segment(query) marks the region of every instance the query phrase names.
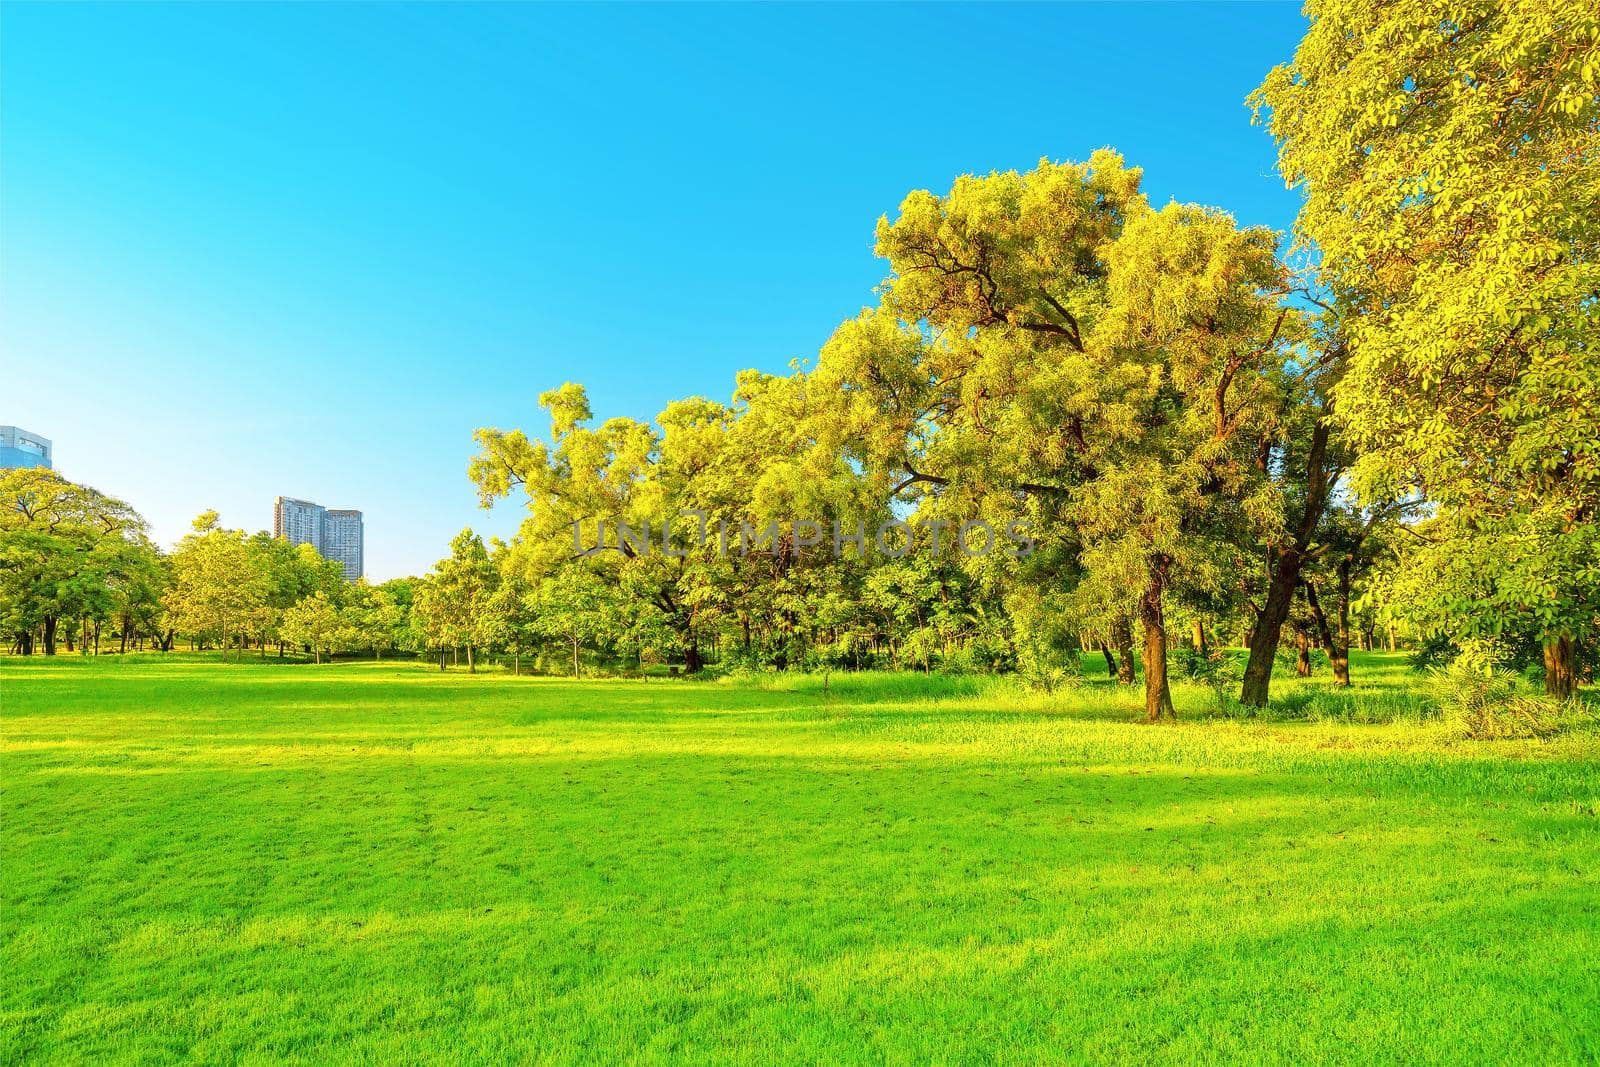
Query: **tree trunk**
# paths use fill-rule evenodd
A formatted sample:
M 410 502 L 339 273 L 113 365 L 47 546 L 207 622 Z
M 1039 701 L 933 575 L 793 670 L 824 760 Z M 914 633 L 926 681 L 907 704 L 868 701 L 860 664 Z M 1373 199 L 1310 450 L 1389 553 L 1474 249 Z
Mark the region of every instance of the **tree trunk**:
M 704 663 L 695 634 L 691 628 L 688 635 L 684 656 L 685 673 L 691 674 L 699 672 L 703 668 Z
M 1108 674 L 1108 678 L 1116 678 L 1118 670 L 1118 663 L 1107 643 L 1102 640 L 1099 644 L 1099 649 L 1105 658 Z
M 1350 687 L 1349 659 L 1350 641 L 1349 612 L 1351 581 L 1351 559 L 1347 556 L 1339 562 L 1336 610 L 1336 643 L 1329 649 L 1336 686 Z
M 1149 562 L 1148 585 L 1140 600 L 1139 611 L 1144 633 L 1144 665 L 1147 721 L 1155 722 L 1164 717 L 1176 719 L 1168 683 L 1166 658 L 1167 642 L 1164 626 L 1163 595 L 1170 559 L 1159 553 L 1152 556 Z
M 1274 553 L 1276 565 L 1270 577 L 1267 597 L 1250 640 L 1250 652 L 1243 680 L 1240 701 L 1246 706 L 1265 707 L 1268 702 L 1272 669 L 1283 623 L 1287 619 L 1300 573 L 1325 507 L 1330 487 L 1326 460 L 1332 410 L 1331 402 L 1327 402 L 1312 432 L 1306 458 L 1305 495 L 1300 522 L 1293 541 L 1276 547 Z
M 469 643 L 466 647 L 469 669 L 469 673 L 475 673 L 475 662 L 474 649 L 473 645 Z
M 1322 609 L 1315 585 L 1309 580 L 1303 583 L 1309 611 L 1316 629 L 1316 635 L 1320 642 L 1320 647 L 1327 651 L 1331 661 L 1333 648 L 1333 638 L 1327 618 Z
M 1135 667 L 1132 643 L 1131 621 L 1124 615 L 1119 615 L 1113 626 L 1112 635 L 1118 658 L 1117 675 L 1119 684 L 1132 685 L 1135 680 Z
M 1191 634 L 1194 651 L 1203 657 L 1208 654 L 1208 650 L 1203 621 L 1197 618 L 1192 621 Z
M 57 618 L 51 614 L 44 617 L 44 631 L 43 635 L 44 651 L 45 656 L 56 656 L 56 641 L 58 622 Z
M 1292 624 L 1295 635 L 1295 641 L 1297 653 L 1296 664 L 1296 674 L 1300 677 L 1309 677 L 1311 673 L 1311 663 L 1309 654 L 1310 644 L 1309 634 L 1306 627 L 1298 621 Z
M 1545 693 L 1564 700 L 1575 694 L 1577 684 L 1576 657 L 1576 645 L 1571 635 L 1546 639 L 1543 645 L 1543 655 L 1545 670 Z
M 514 677 L 519 676 L 520 674 L 520 651 L 514 651 L 513 661 L 514 665 L 513 672 Z
M 1277 551 L 1276 565 L 1265 602 L 1250 637 L 1249 656 L 1243 678 L 1240 702 L 1246 706 L 1265 707 L 1268 701 L 1271 675 L 1282 628 L 1288 617 L 1303 560 L 1302 554 L 1294 547 L 1288 546 Z
M 573 676 L 575 679 L 580 677 L 579 646 L 578 636 L 574 633 L 572 637 L 572 656 Z

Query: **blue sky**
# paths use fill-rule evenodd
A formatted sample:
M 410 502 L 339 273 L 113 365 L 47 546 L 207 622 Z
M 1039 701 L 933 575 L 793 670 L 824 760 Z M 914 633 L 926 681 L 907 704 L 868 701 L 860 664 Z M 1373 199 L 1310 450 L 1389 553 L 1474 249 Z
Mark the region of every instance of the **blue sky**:
M 481 512 L 464 471 L 478 425 L 542 429 L 536 394 L 570 379 L 587 384 L 597 415 L 653 416 L 673 396 L 725 397 L 739 368 L 779 369 L 813 355 L 837 323 L 871 301 L 884 266 L 871 255 L 873 223 L 913 188 L 945 189 L 958 174 L 1032 166 L 1041 157 L 1077 159 L 1110 144 L 1143 168 L 1151 197 L 1216 204 L 1253 223 L 1286 228 L 1297 202 L 1272 172 L 1273 146 L 1242 103 L 1271 65 L 1288 58 L 1305 25 L 1294 4 L 1014 6 L 56 5 L 0 5 L 0 418 L 53 438 L 61 472 L 131 501 L 168 543 L 207 507 L 233 526 L 267 529 L 278 493 L 365 510 L 369 578 L 423 572 L 464 525 L 506 536 L 520 519 L 520 503 Z

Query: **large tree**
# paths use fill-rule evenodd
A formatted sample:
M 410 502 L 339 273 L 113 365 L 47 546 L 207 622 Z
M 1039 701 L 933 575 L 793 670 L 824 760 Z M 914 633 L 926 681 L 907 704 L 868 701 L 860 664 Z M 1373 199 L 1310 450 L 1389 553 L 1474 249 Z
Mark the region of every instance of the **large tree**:
M 14 637 L 20 652 L 31 652 L 36 631 L 47 655 L 55 655 L 60 622 L 106 617 L 155 581 L 155 556 L 142 518 L 127 503 L 70 481 L 49 469 L 26 468 L 0 472 L 0 622 Z
M 1600 11 L 1581 0 L 1536 3 L 1390 4 L 1372 0 L 1310 0 L 1311 25 L 1291 62 L 1275 69 L 1254 97 L 1279 143 L 1281 173 L 1305 194 L 1295 236 L 1330 296 L 1347 348 L 1335 396 L 1339 423 L 1360 451 L 1354 482 L 1372 500 L 1424 493 L 1442 512 L 1433 547 L 1409 558 L 1435 580 L 1425 613 L 1450 602 L 1459 634 L 1532 623 L 1545 641 L 1549 689 L 1563 695 L 1575 684 L 1574 649 L 1595 630 L 1595 520 L 1600 501 L 1600 356 L 1594 344 L 1600 304 L 1600 160 Z
M 268 600 L 269 584 L 261 556 L 253 552 L 245 531 L 223 527 L 215 510 L 199 515 L 171 557 L 172 583 L 162 599 L 175 628 L 198 639 L 216 637 L 225 658 L 234 641 L 249 630 L 254 616 Z
M 1042 163 L 1033 172 L 962 177 L 945 196 L 915 191 L 903 201 L 898 218 L 879 222 L 877 248 L 892 268 L 880 306 L 843 325 L 823 351 L 816 378 L 836 388 L 850 428 L 843 445 L 854 460 L 883 477 L 891 492 L 958 499 L 957 509 L 1029 516 L 1064 569 L 1052 578 L 1062 584 L 1084 580 L 1085 571 L 1115 572 L 1101 625 L 1103 633 L 1124 632 L 1128 615 L 1141 619 L 1145 640 L 1147 714 L 1153 719 L 1173 713 L 1165 666 L 1167 597 L 1216 583 L 1216 546 L 1249 536 L 1261 524 L 1259 442 L 1277 436 L 1285 394 L 1283 368 L 1297 319 L 1279 304 L 1286 288 L 1268 231 L 1239 229 L 1224 213 L 1180 204 L 1153 211 L 1139 192 L 1139 173 L 1105 150 L 1085 164 Z

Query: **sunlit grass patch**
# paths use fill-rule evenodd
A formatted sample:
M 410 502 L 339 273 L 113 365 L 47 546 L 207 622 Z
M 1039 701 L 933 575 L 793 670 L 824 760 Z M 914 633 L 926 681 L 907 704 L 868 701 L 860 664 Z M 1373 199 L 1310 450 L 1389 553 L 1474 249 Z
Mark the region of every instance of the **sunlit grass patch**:
M 1207 718 L 1208 688 L 1180 683 L 1178 724 L 1143 725 L 1140 695 L 1100 678 L 1044 695 L 1005 679 L 900 675 L 769 676 L 729 681 L 525 679 L 393 662 L 286 665 L 108 658 L 0 663 L 4 1004 L 2 1057 L 13 1060 L 502 1061 L 532 1053 L 551 1060 L 930 1061 L 1137 1059 L 1584 1061 L 1595 1057 L 1600 919 L 1593 887 L 1600 860 L 1595 733 L 1578 731 L 1547 740 L 1463 742 L 1421 712 L 1417 678 L 1385 658 L 1361 658 L 1353 693 L 1286 678 L 1281 695 L 1351 702 L 1248 719 Z M 1401 710 L 1364 724 L 1358 701 Z

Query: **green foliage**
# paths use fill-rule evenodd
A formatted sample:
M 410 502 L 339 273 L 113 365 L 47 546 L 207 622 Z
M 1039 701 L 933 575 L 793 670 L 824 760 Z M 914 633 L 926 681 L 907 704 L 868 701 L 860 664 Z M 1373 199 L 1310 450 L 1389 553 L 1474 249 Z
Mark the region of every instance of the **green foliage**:
M 1462 653 L 1459 645 L 1450 635 L 1440 632 L 1436 632 L 1425 636 L 1414 651 L 1408 655 L 1407 662 L 1411 669 L 1417 671 L 1427 671 L 1440 669 L 1456 659 Z
M 44 652 L 54 655 L 57 628 L 64 620 L 68 626 L 85 618 L 104 621 L 119 613 L 125 619 L 146 615 L 165 586 L 166 577 L 157 553 L 148 540 L 144 520 L 126 503 L 69 481 L 49 469 L 25 468 L 0 471 L 0 629 L 17 637 L 18 647 L 30 648 L 35 629 L 44 631 Z
M 286 610 L 281 624 L 281 633 L 284 640 L 290 643 L 304 645 L 313 649 L 319 663 L 324 653 L 330 653 L 346 646 L 349 639 L 346 623 L 337 605 L 330 600 L 325 593 L 319 591 L 295 603 Z
M 1594 344 L 1600 216 L 1596 211 L 1595 131 L 1600 120 L 1600 14 L 1579 0 L 1501 4 L 1480 0 L 1450 9 L 1364 0 L 1311 0 L 1311 27 L 1291 62 L 1274 69 L 1253 99 L 1280 145 L 1280 170 L 1306 197 L 1296 225 L 1297 246 L 1312 260 L 1339 323 L 1342 342 L 1337 418 L 1358 449 L 1353 482 L 1377 501 L 1420 491 L 1438 508 L 1430 542 L 1409 554 L 1409 578 L 1390 605 L 1428 629 L 1439 625 L 1468 638 L 1532 626 L 1542 639 L 1581 639 L 1600 628 L 1595 517 L 1600 511 L 1600 355 Z
M 1202 684 L 1211 690 L 1217 714 L 1242 714 L 1242 709 L 1233 695 L 1237 690 L 1242 677 L 1243 665 L 1234 650 L 1214 646 L 1202 653 L 1185 644 L 1174 648 L 1174 662 L 1180 674 L 1191 681 Z
M 1033 655 L 1024 655 L 1019 663 L 1018 674 L 1024 685 L 1031 689 L 1048 694 L 1053 694 L 1059 690 L 1076 688 L 1084 682 L 1081 660 L 1075 657 L 1054 662 L 1048 661 Z
M 1462 737 L 1477 740 L 1494 740 L 1549 737 L 1574 722 L 1586 717 L 1582 706 L 1575 697 L 1563 702 L 1518 693 L 1518 676 L 1498 668 L 1488 671 L 1459 661 L 1433 673 L 1443 717 L 1447 724 Z
M 439 561 L 428 576 L 416 584 L 413 593 L 413 613 L 426 647 L 437 650 L 463 647 L 467 649 L 469 668 L 475 669 L 475 649 L 483 644 L 486 636 L 493 640 L 492 626 L 489 622 L 491 599 L 499 582 L 499 575 L 481 538 L 467 528 L 451 541 L 451 555 Z

